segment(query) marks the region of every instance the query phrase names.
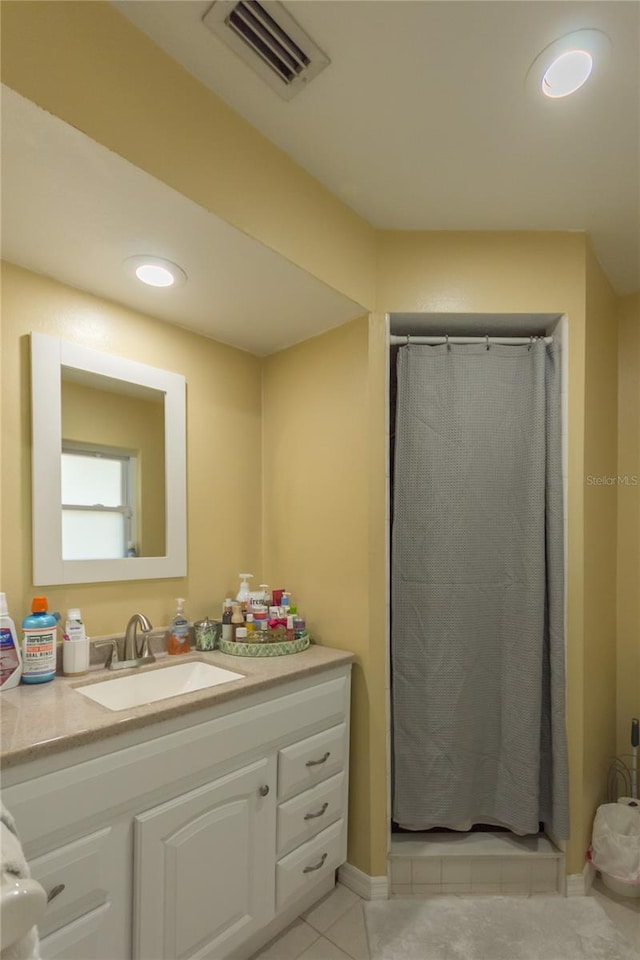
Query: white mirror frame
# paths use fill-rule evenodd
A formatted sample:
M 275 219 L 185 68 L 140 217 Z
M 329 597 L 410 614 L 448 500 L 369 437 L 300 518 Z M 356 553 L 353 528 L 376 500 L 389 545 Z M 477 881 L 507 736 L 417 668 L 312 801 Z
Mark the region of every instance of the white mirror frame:
M 71 343 L 57 338 L 33 332 L 31 336 L 33 585 L 101 582 L 184 577 L 187 573 L 186 509 L 186 384 L 183 376 Z M 161 557 L 136 557 L 100 560 L 62 560 L 61 466 L 61 384 L 63 367 L 69 367 L 164 392 L 165 451 L 166 556 Z

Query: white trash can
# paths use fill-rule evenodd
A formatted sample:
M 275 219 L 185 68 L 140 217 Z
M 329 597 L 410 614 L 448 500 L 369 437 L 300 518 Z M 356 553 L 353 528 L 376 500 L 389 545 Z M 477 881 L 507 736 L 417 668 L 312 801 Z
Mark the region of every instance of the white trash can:
M 592 863 L 601 873 L 604 884 L 619 895 L 629 897 L 640 897 L 640 806 L 631 806 L 628 801 L 621 803 L 612 803 L 601 805 L 598 809 L 595 817 L 590 852 Z

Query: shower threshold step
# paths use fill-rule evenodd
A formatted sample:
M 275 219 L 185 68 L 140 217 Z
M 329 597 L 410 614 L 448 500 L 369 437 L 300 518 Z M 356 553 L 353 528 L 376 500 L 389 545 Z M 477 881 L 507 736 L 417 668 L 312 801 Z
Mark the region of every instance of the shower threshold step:
M 424 898 L 434 896 L 480 895 L 523 896 L 565 894 L 564 856 L 545 835 L 520 837 L 504 832 L 470 832 L 466 833 L 417 833 L 393 835 L 389 857 L 390 892 L 392 897 Z
M 510 833 L 501 832 L 419 833 L 393 834 L 391 842 L 390 857 L 415 858 L 431 857 L 435 858 L 452 857 L 513 857 L 558 858 L 562 856 L 561 852 L 544 834 L 521 837 Z

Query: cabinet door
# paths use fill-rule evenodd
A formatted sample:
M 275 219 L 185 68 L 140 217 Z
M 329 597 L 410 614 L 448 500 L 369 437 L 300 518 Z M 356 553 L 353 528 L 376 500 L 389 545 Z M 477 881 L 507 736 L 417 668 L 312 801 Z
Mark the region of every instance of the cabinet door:
M 190 958 L 220 960 L 270 920 L 275 913 L 274 898 L 276 762 L 275 757 L 257 761 L 135 817 L 135 858 L 134 955 L 141 960 L 186 960 Z

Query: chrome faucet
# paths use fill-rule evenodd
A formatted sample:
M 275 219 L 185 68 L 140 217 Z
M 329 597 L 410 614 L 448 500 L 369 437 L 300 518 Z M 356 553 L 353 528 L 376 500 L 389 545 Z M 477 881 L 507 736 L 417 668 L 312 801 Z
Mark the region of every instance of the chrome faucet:
M 121 650 L 116 639 L 96 642 L 96 646 L 109 645 L 110 649 L 105 662 L 105 668 L 112 670 L 124 669 L 154 663 L 155 659 L 149 648 L 149 635 L 153 628 L 149 620 L 144 614 L 136 613 L 130 619 L 126 627 Z M 142 633 L 141 641 L 137 634 L 137 627 L 140 626 Z
M 149 620 L 144 614 L 136 613 L 130 619 L 125 630 L 123 656 L 125 661 L 143 659 L 150 656 L 149 645 L 149 634 L 153 628 Z M 138 643 L 137 633 L 136 633 L 138 625 L 142 628 L 143 635 L 141 644 Z

